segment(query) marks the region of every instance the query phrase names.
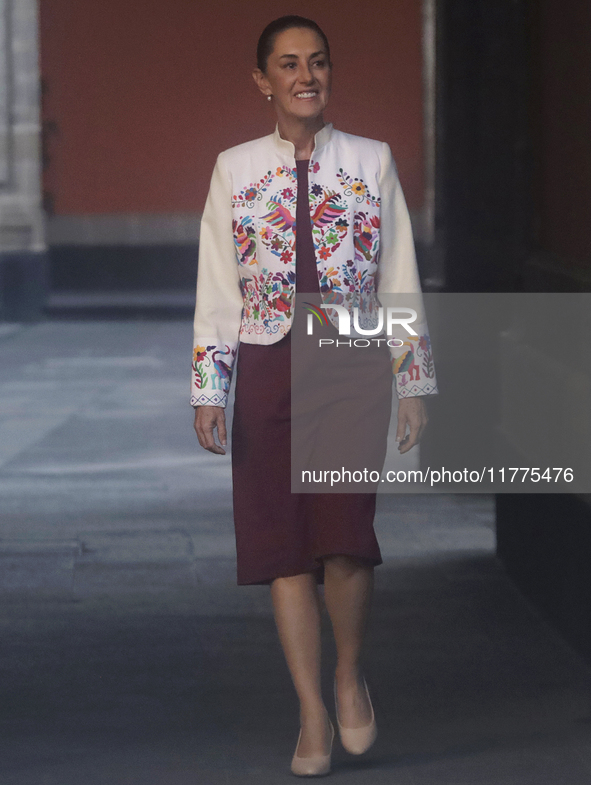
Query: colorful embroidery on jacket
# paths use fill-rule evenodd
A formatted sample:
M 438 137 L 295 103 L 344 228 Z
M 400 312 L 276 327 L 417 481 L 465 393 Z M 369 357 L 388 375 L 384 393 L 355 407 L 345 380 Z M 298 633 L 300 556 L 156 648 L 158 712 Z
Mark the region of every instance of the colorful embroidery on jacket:
M 252 183 L 242 189 L 237 196 L 235 195 L 232 196 L 232 207 L 244 206 L 251 210 L 256 200 L 261 201 L 264 194 L 273 178 L 273 173 L 269 170 L 263 178 L 255 183 Z
M 396 186 L 395 171 L 384 148 L 374 149 L 364 142 L 367 156 L 358 154 L 355 147 L 347 158 L 351 146 L 348 141 L 343 153 L 348 171 L 337 167 L 339 161 L 327 156 L 332 165 L 311 160 L 309 166 L 308 203 L 319 285 L 324 304 L 344 305 L 350 311 L 358 307 L 359 326 L 365 329 L 376 326 L 379 304 L 376 286 L 380 256 L 380 233 L 382 221 L 380 196 L 382 165 L 386 161 L 385 188 Z M 235 248 L 242 304 L 240 336 L 261 335 L 263 342 L 273 342 L 266 336 L 285 335 L 289 332 L 295 295 L 295 253 L 296 247 L 297 167 L 271 165 L 260 179 L 246 184 L 230 197 L 232 212 L 232 234 Z M 194 383 L 197 393 L 192 402 L 216 405 L 225 398 L 236 352 L 226 330 L 218 345 L 196 346 L 193 364 Z M 399 398 L 437 391 L 430 338 L 426 333 L 405 342 L 403 354 L 392 361 Z M 237 160 L 236 171 L 246 172 L 244 179 L 252 177 L 255 160 Z M 338 314 L 329 308 L 328 317 L 336 326 Z M 413 262 L 412 247 L 400 263 Z M 206 331 L 204 335 L 211 336 L 216 332 Z M 220 231 L 227 231 L 225 223 Z
M 341 245 L 348 232 L 350 222 L 347 220 L 348 206 L 340 194 L 316 183 L 310 187 L 309 194 L 310 217 L 312 228 L 312 233 L 317 260 L 327 261 Z M 327 278 L 331 277 L 327 270 Z
M 287 334 L 292 314 L 291 310 L 295 288 L 295 271 L 291 270 L 284 271 L 270 272 L 267 268 L 263 268 L 260 274 L 241 279 L 240 286 L 244 302 L 241 334 L 258 333 L 266 332 Z
M 253 219 L 249 216 L 244 216 L 240 222 L 234 219 L 232 223 L 233 236 L 240 265 L 251 265 L 256 264 L 256 232 Z
M 328 260 L 344 241 L 350 229 L 350 208 L 343 196 L 319 184 L 312 184 L 309 196 L 311 209 L 312 231 L 317 259 L 320 290 L 326 303 L 344 304 L 360 307 L 363 315 L 361 324 L 365 328 L 373 325 L 373 317 L 378 305 L 374 295 L 378 253 L 380 221 L 379 210 L 380 200 L 370 194 L 361 177 L 355 180 L 340 169 L 337 175 L 346 196 L 356 195 L 356 202 L 365 201 L 370 209 L 353 213 L 353 236 L 354 260 L 349 259 L 338 266 L 331 266 L 323 270 L 322 262 Z
M 349 175 L 341 168 L 337 171 L 337 176 L 344 189 L 344 194 L 347 196 L 355 195 L 357 203 L 361 203 L 365 201 L 367 205 L 378 207 L 380 203 L 380 197 L 373 196 L 369 191 L 367 186 L 362 178 L 355 179 Z
M 192 363 L 195 385 L 198 390 L 208 387 L 212 390 L 217 390 L 225 392 L 229 389 L 231 379 L 233 363 L 236 355 L 236 350 L 226 345 L 223 350 L 214 345 L 202 346 L 194 347 Z
M 416 338 L 412 336 L 402 344 L 409 348 L 397 358 L 392 359 L 392 368 L 395 375 L 397 391 L 400 398 L 422 394 L 429 394 L 437 390 L 434 381 L 435 374 L 430 336 L 425 333 Z

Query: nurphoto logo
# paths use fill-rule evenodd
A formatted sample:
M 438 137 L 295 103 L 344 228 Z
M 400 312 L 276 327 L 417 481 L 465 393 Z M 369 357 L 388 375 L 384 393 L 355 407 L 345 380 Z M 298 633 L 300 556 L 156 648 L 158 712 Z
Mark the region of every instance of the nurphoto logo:
M 405 343 L 399 338 L 392 338 L 395 326 L 401 327 L 411 336 L 418 338 L 418 334 L 410 325 L 417 320 L 417 313 L 414 309 L 405 307 L 385 307 L 380 306 L 377 310 L 377 324 L 370 328 L 361 328 L 358 307 L 354 307 L 351 314 L 345 306 L 331 304 L 323 304 L 319 307 L 309 303 L 305 303 L 306 308 L 309 312 L 307 318 L 307 335 L 313 335 L 314 316 L 323 325 L 329 326 L 330 322 L 325 311 L 332 309 L 338 314 L 338 335 L 351 336 L 352 329 L 356 336 L 370 337 L 382 335 L 385 331 L 390 338 L 387 342 L 389 346 L 401 346 Z M 354 346 L 370 346 L 370 341 L 363 342 L 356 340 Z M 319 345 L 335 343 L 332 339 L 320 339 Z M 351 346 L 351 341 L 345 342 L 337 341 L 337 345 L 341 343 Z

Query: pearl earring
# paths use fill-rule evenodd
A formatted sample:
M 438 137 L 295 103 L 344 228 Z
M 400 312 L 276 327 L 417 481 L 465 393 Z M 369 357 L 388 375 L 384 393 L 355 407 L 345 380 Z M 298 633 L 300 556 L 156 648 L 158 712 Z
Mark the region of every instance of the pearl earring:
M 268 95 L 267 98 L 268 101 L 271 101 L 272 99 L 272 95 Z

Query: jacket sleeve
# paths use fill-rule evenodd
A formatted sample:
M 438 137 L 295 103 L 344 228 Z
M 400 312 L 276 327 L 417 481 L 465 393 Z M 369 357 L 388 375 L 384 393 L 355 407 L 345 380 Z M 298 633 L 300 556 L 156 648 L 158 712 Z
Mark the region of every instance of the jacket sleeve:
M 231 181 L 221 152 L 216 162 L 201 222 L 199 248 L 194 326 L 191 390 L 191 406 L 226 406 L 238 344 L 243 304 L 239 281 L 239 272 L 232 227 Z
M 380 160 L 380 170 L 379 183 L 381 200 L 380 213 L 380 252 L 377 276 L 377 293 L 382 305 L 405 306 L 413 308 L 417 313 L 417 320 L 411 325 L 418 336 L 412 336 L 401 327 L 395 325 L 392 330 L 392 336 L 400 346 L 390 346 L 397 398 L 413 397 L 438 393 L 429 334 L 425 316 L 410 218 L 393 157 L 389 145 L 384 142 Z

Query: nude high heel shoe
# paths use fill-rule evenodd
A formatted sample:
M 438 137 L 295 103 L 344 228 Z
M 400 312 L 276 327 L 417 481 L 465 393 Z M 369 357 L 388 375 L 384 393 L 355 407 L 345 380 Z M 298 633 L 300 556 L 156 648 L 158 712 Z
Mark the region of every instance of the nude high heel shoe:
M 374 712 L 366 682 L 364 677 L 364 684 L 367 696 L 371 709 L 371 720 L 368 725 L 358 728 L 346 728 L 341 725 L 339 720 L 336 681 L 335 677 L 334 686 L 335 703 L 337 723 L 342 744 L 345 749 L 351 754 L 360 755 L 367 751 L 375 742 L 377 735 L 377 726 L 375 720 Z
M 328 755 L 324 756 L 301 757 L 297 755 L 302 732 L 301 727 L 295 752 L 292 759 L 291 768 L 292 773 L 298 776 L 306 777 L 323 776 L 330 773 L 332 748 L 335 734 L 334 726 L 329 718 L 329 722 L 331 729 L 331 734 L 330 751 Z

